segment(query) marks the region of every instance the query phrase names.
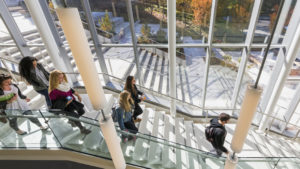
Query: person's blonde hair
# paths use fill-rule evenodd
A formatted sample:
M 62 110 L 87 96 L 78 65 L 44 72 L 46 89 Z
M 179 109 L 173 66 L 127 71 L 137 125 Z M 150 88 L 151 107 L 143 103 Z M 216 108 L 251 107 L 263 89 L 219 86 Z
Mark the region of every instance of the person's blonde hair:
M 131 95 L 128 91 L 124 91 L 120 93 L 120 98 L 119 103 L 121 108 L 122 107 L 125 111 L 125 112 L 129 112 L 131 111 L 131 107 L 133 103 L 133 101 L 131 97 Z
M 49 82 L 49 93 L 58 87 L 59 83 L 59 75 L 62 74 L 63 74 L 64 78 L 64 81 L 67 83 L 68 82 L 65 74 L 59 70 L 55 70 L 50 73 Z

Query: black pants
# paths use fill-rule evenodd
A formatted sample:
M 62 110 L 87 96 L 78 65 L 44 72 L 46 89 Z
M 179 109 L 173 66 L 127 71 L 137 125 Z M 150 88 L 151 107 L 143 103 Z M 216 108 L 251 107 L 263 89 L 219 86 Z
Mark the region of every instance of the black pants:
M 214 147 L 215 150 L 217 155 L 220 156 L 222 155 L 223 151 L 219 148 L 218 148 L 214 142 L 211 142 L 213 147 Z
M 133 114 L 133 119 L 134 119 L 138 118 L 136 117 L 143 113 L 143 111 L 141 107 L 140 107 L 138 103 L 136 103 L 135 106 Z
M 65 112 L 67 116 L 70 116 L 76 118 L 78 118 L 83 114 L 79 115 L 79 113 L 77 113 L 73 106 L 70 106 L 70 105 L 73 101 L 65 108 Z M 69 121 L 71 121 L 78 127 L 81 129 L 83 129 L 83 127 L 81 123 L 82 122 L 71 120 Z M 83 112 L 84 114 L 84 109 Z
M 138 132 L 138 129 L 135 125 L 133 121 L 134 120 L 130 120 L 130 121 L 124 123 L 126 130 L 127 128 L 129 132 L 135 134 Z
M 8 119 L 10 127 L 14 129 L 16 131 L 20 130 L 17 123 L 17 118 L 9 118 L 9 121 Z M 29 120 L 35 124 L 40 127 L 41 125 L 42 127 L 42 125 L 37 118 L 28 118 Z M 27 111 L 26 111 L 22 114 L 27 115 L 33 115 L 31 111 L 29 110 Z

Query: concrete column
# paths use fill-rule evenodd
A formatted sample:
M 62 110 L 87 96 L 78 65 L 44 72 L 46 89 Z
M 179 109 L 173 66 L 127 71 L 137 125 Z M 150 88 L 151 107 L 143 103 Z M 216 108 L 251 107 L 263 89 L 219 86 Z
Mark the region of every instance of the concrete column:
M 167 0 L 167 13 L 168 19 L 167 17 L 168 31 L 168 48 L 169 68 L 169 84 L 170 88 L 169 91 L 169 95 L 174 98 L 176 98 L 176 1 L 172 0 Z M 172 99 L 171 100 L 170 112 L 173 117 L 177 116 L 176 115 L 176 100 Z

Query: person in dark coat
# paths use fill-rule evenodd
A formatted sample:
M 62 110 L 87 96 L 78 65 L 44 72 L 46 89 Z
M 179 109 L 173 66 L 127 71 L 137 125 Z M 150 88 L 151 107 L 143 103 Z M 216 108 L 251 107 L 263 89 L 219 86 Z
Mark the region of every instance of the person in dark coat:
M 81 99 L 80 95 L 69 86 L 66 76 L 64 73 L 58 70 L 55 70 L 51 72 L 50 76 L 49 95 L 52 102 L 52 109 L 59 109 L 63 110 L 66 114 L 67 115 L 76 118 L 78 118 L 85 113 L 84 108 L 83 110 L 84 105 L 81 103 Z M 73 127 L 77 126 L 82 134 L 88 134 L 92 131 L 88 129 L 87 129 L 78 121 L 73 120 L 69 120 L 69 122 Z M 74 96 L 74 94 L 78 98 L 78 102 Z
M 26 78 L 25 79 L 29 84 L 33 86 L 34 90 L 38 93 L 44 96 L 46 100 L 47 105 L 50 109 L 51 105 L 51 101 L 48 94 L 49 78 L 49 74 L 41 64 L 37 63 L 37 59 L 35 57 L 25 56 L 27 57 L 22 58 L 19 64 L 19 71 L 22 78 Z
M 134 122 L 138 122 L 142 119 L 137 119 L 137 115 L 138 116 L 143 113 L 143 111 L 139 104 L 141 101 L 145 100 L 145 97 L 142 92 L 138 90 L 135 84 L 136 82 L 135 78 L 132 76 L 128 76 L 126 80 L 126 81 L 125 85 L 124 90 L 129 91 L 127 92 L 131 93 L 131 96 L 134 102 L 134 106 L 133 119 L 136 121 Z
M 229 115 L 225 113 L 221 113 L 218 118 L 215 118 L 210 121 L 210 127 L 212 127 L 213 128 L 212 133 L 212 138 L 211 143 L 214 148 L 218 156 L 222 155 L 223 152 L 227 154 L 229 153 L 227 149 L 224 147 L 224 143 L 227 133 L 227 132 L 225 128 L 225 124 L 229 122 L 230 118 L 230 116 Z

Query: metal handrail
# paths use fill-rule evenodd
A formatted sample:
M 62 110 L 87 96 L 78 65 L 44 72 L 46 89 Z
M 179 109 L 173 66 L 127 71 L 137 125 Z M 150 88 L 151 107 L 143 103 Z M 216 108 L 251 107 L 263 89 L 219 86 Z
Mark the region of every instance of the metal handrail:
M 171 147 L 182 150 L 202 156 L 208 157 L 209 158 L 213 158 L 221 161 L 225 161 L 226 157 L 219 157 L 209 152 L 208 152 L 181 144 L 173 142 L 170 141 L 165 139 L 156 137 L 142 133 L 138 132 L 138 134 L 135 134 L 131 133 L 121 130 L 117 127 L 116 128 L 117 132 L 122 133 L 120 134 L 135 136 L 138 138 L 144 139 L 153 142 Z M 22 118 L 43 118 L 48 121 L 49 120 L 45 118 L 51 118 L 49 119 L 56 118 L 65 118 L 69 119 L 73 121 L 76 121 L 91 125 L 96 127 L 100 127 L 100 126 L 97 120 L 89 121 L 90 120 L 85 120 L 85 117 L 80 117 L 84 119 L 82 119 L 69 116 L 63 114 L 51 115 L 46 115 L 41 112 L 45 112 L 45 110 L 40 110 L 36 109 L 41 115 L 42 116 L 36 115 L 0 115 L 0 118 L 7 118 L 11 117 Z M 270 162 L 274 160 L 269 161 L 269 159 L 275 159 L 273 158 L 280 159 L 300 159 L 297 157 L 265 157 L 263 158 Z M 251 162 L 251 160 L 245 160 L 245 158 L 252 159 L 259 158 L 257 157 L 238 157 L 242 160 L 238 160 L 241 162 L 247 162 L 245 161 Z M 15 111 L 19 111 L 21 112 L 22 110 L 15 109 Z M 258 161 L 262 162 L 260 156 Z M 49 112 L 47 111 L 47 113 L 51 113 Z M 53 134 L 55 135 L 54 131 Z
M 135 137 L 144 139 L 161 144 L 172 147 L 178 149 L 184 150 L 195 154 L 211 158 L 220 159 L 224 161 L 226 159 L 223 157 L 219 157 L 209 152 L 208 152 L 198 149 L 193 148 L 186 145 L 181 144 L 167 140 L 162 138 L 154 137 L 154 136 L 138 132 L 138 134 L 135 134 L 122 130 L 115 126 L 117 131 L 118 132 L 123 134 L 126 135 L 137 136 Z M 65 115 L 65 114 L 50 115 L 46 115 L 42 113 L 45 110 L 39 110 L 37 109 L 41 115 L 42 116 L 36 115 L 0 115 L 0 118 L 11 118 L 9 117 L 18 118 L 44 118 L 44 119 L 45 120 L 49 121 L 50 120 L 46 119 L 45 118 L 55 119 L 53 118 L 66 118 L 72 120 L 72 121 L 76 121 L 91 125 L 96 127 L 100 127 L 98 120 L 96 120 L 90 121 Z M 22 111 L 24 110 L 20 110 L 16 109 L 14 111 Z M 84 118 L 86 117 L 82 117 L 80 118 Z M 53 134 L 55 134 L 54 131 Z
M 172 97 L 168 95 L 160 93 L 151 89 L 145 87 L 138 84 L 135 85 L 145 90 L 150 91 L 150 92 L 155 94 L 155 95 L 167 97 L 167 98 L 172 99 L 174 100 L 188 105 L 199 109 L 204 109 L 200 106 L 198 106 L 181 100 L 174 97 Z M 119 80 L 117 81 L 121 81 L 124 84 L 125 83 L 123 79 L 120 78 L 106 73 L 101 72 L 97 74 L 101 75 L 105 75 L 113 78 Z M 205 109 L 203 110 L 238 110 L 240 109 L 224 108 L 207 108 Z M 66 74 L 78 74 L 80 73 L 70 72 L 63 72 Z

